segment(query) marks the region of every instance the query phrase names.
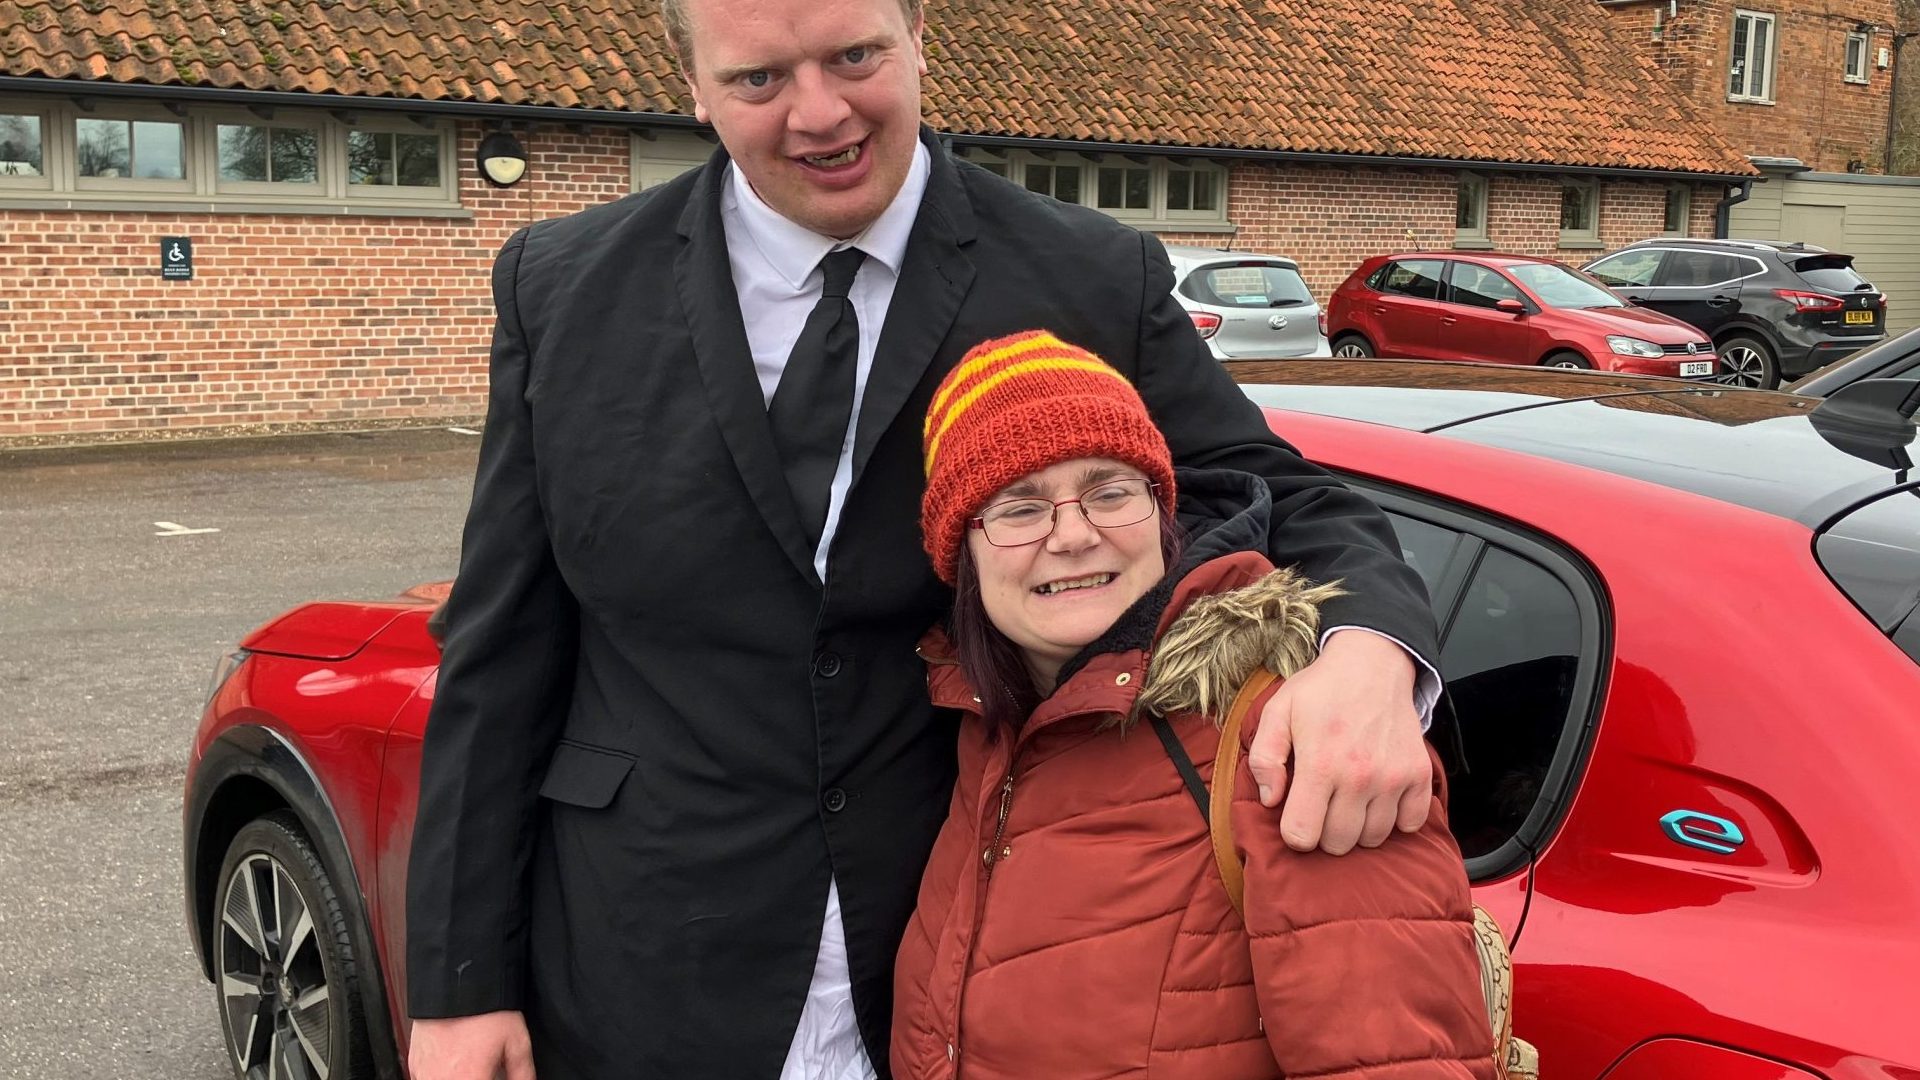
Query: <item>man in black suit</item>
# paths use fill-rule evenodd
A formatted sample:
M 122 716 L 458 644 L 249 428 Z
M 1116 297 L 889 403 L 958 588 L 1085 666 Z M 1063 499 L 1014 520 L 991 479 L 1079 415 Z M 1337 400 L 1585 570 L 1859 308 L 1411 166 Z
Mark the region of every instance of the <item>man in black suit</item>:
M 1430 781 L 1415 696 L 1431 701 L 1434 631 L 1423 593 L 1380 513 L 1277 441 L 1191 331 L 1160 243 L 1093 211 L 1035 196 L 948 155 L 919 123 L 922 20 L 918 0 L 669 0 L 665 15 L 698 106 L 724 145 L 707 166 L 660 188 L 516 233 L 497 260 L 490 410 L 426 745 L 410 875 L 407 973 L 415 1080 L 549 1080 L 653 1076 L 861 1080 L 885 1071 L 892 959 L 952 783 L 953 720 L 931 714 L 913 642 L 948 607 L 917 538 L 921 427 L 932 390 L 969 346 L 1008 332 L 1043 326 L 1103 357 L 1136 383 L 1182 464 L 1238 467 L 1268 477 L 1283 522 L 1269 544 L 1276 561 L 1346 585 L 1321 656 L 1264 714 L 1258 772 L 1273 804 L 1290 750 L 1298 759 L 1283 819 L 1293 843 L 1339 851 L 1421 823 Z

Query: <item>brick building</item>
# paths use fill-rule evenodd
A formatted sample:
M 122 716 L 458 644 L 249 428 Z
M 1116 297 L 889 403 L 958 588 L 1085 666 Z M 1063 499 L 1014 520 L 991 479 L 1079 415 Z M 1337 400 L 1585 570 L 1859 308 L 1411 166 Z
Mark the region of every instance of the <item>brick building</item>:
M 359 425 L 471 416 L 483 410 L 490 257 L 515 227 L 641 190 L 698 164 L 712 151 L 668 56 L 653 4 L 495 2 L 481 15 L 448 0 L 344 0 L 326 5 L 254 0 L 0 0 L 0 165 L 0 439 L 80 439 L 290 423 Z M 1292 254 L 1323 297 L 1363 256 L 1394 247 L 1492 247 L 1580 260 L 1602 247 L 1665 232 L 1710 235 L 1730 184 L 1753 172 L 1739 152 L 1680 102 L 1661 72 L 1591 0 L 1476 0 L 1383 6 L 1366 0 L 1164 1 L 1090 0 L 1068 7 L 1017 0 L 931 0 L 928 12 L 927 117 L 965 156 L 1030 188 L 1096 206 L 1168 240 Z M 506 130 L 525 148 L 527 176 L 503 189 L 479 176 L 474 155 L 484 137 Z M 161 247 L 170 237 L 190 241 L 193 277 L 162 277 Z

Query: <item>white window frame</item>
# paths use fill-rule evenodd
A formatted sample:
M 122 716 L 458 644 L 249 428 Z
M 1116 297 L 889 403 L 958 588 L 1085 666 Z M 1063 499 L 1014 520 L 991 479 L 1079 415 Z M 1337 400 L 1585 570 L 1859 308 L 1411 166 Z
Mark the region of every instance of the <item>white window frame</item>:
M 692 132 L 670 131 L 653 131 L 650 138 L 638 132 L 630 133 L 630 190 L 636 192 L 664 183 L 683 173 L 704 166 L 711 157 L 716 144 Z
M 1728 101 L 1774 105 L 1773 92 L 1777 73 L 1778 35 L 1776 17 L 1772 14 L 1744 9 L 1735 9 L 1729 35 Z M 1751 82 L 1754 34 L 1752 27 L 1763 24 L 1767 27 L 1764 72 L 1761 86 L 1756 89 Z M 1733 56 L 1732 49 L 1739 23 L 1744 20 L 1749 23 L 1745 56 Z M 1736 92 L 1732 87 L 1733 66 L 1740 64 L 1741 88 Z
M 1601 192 L 1598 180 L 1591 178 L 1572 178 L 1561 181 L 1562 201 L 1563 208 L 1566 191 L 1584 191 L 1591 206 L 1591 218 L 1590 227 L 1586 229 L 1569 229 L 1561 227 L 1559 233 L 1559 243 L 1561 247 L 1578 246 L 1594 246 L 1600 243 Z
M 189 119 L 161 107 L 129 103 L 102 104 L 90 110 L 74 110 L 61 126 L 68 137 L 69 150 L 61 163 L 74 191 L 140 194 L 193 193 L 196 189 L 200 171 L 196 169 L 194 140 Z M 180 129 L 182 179 L 123 177 L 89 177 L 79 175 L 79 123 L 88 120 L 119 122 L 151 122 L 172 124 Z
M 1870 57 L 1871 35 L 1865 32 L 1849 32 L 1846 37 L 1843 55 L 1843 80 L 1848 83 L 1867 84 L 1870 80 Z M 1859 49 L 1856 56 L 1855 46 Z
M 194 105 L 176 107 L 95 98 L 92 109 L 83 109 L 67 98 L 35 95 L 0 96 L 0 112 L 37 116 L 41 123 L 43 150 L 42 177 L 0 177 L 0 211 L 16 203 L 46 210 L 53 202 L 64 208 L 113 209 L 123 205 L 163 211 L 176 204 L 181 212 L 354 213 L 425 213 L 431 216 L 467 216 L 459 203 L 458 125 L 448 119 L 309 109 L 276 109 L 269 115 L 229 105 Z M 185 180 L 78 177 L 77 141 L 79 119 L 165 120 L 183 125 Z M 228 182 L 219 181 L 217 127 L 221 122 L 314 129 L 318 134 L 319 179 L 314 183 Z M 440 175 L 437 187 L 359 187 L 347 185 L 346 132 L 354 129 L 435 135 L 440 139 Z
M 1024 188 L 1026 165 L 1078 165 L 1081 170 L 1080 204 L 1137 227 L 1172 231 L 1190 227 L 1205 230 L 1231 226 L 1228 210 L 1230 195 L 1230 170 L 1224 165 L 1208 159 L 1173 154 L 1144 157 L 1093 151 L 1053 151 L 1051 160 L 1029 150 L 964 146 L 960 152 L 970 160 L 1004 167 L 1006 179 Z M 1168 172 L 1174 168 L 1211 172 L 1215 178 L 1219 209 L 1210 211 L 1176 210 L 1167 208 Z M 1098 206 L 1099 173 L 1102 168 L 1145 169 L 1149 172 L 1148 206 L 1144 208 L 1114 208 Z
M 1691 203 L 1692 187 L 1682 182 L 1667 185 L 1663 193 L 1663 227 L 1660 235 L 1667 236 L 1688 237 L 1691 218 Z M 1676 194 L 1679 198 L 1679 226 L 1677 230 L 1667 228 L 1665 220 L 1667 206 Z
M 54 176 L 62 157 L 57 145 L 56 133 L 58 125 L 46 103 L 14 98 L 0 98 L 0 113 L 33 117 L 39 121 L 41 148 L 41 163 L 39 176 L 0 175 L 0 196 L 13 192 L 40 193 L 54 188 Z
M 1487 177 L 1471 172 L 1460 172 L 1456 186 L 1455 247 L 1491 247 L 1488 216 L 1490 183 Z M 1476 209 L 1479 223 L 1477 227 L 1462 227 L 1458 225 L 1460 201 L 1465 199 Z

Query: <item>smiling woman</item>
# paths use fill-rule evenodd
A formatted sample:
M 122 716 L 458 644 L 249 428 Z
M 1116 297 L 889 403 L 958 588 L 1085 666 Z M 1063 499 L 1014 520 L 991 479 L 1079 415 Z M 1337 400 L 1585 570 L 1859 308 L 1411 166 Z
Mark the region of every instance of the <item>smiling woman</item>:
M 927 412 L 922 536 L 937 573 L 956 588 L 950 620 L 921 642 L 934 704 L 961 711 L 958 780 L 896 968 L 892 1069 L 899 1078 L 946 1077 L 963 1054 L 976 1076 L 1073 1078 L 1136 1074 L 1169 1062 L 1222 1079 L 1339 1071 L 1392 1059 L 1401 1078 L 1491 1078 L 1494 1074 L 1464 871 L 1438 802 L 1423 831 L 1338 860 L 1293 853 L 1258 800 L 1228 801 L 1250 881 L 1244 921 L 1213 870 L 1206 797 L 1224 702 L 1261 666 L 1289 676 L 1313 657 L 1321 604 L 1341 591 L 1274 568 L 1262 552 L 1274 506 L 1263 481 L 1228 470 L 1174 470 L 1167 444 L 1130 382 L 1098 358 L 1042 330 L 977 345 L 943 380 Z M 1356 976 L 1372 989 L 1363 1001 L 1339 990 Z M 1126 737 L 1141 719 L 1159 739 Z M 1253 791 L 1250 773 L 1232 791 Z

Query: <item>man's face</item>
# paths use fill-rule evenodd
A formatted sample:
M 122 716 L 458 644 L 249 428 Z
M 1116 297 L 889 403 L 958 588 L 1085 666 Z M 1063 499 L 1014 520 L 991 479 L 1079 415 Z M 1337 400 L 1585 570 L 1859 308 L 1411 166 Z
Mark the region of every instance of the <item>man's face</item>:
M 782 216 L 813 231 L 836 238 L 851 238 L 872 223 L 896 196 L 912 161 L 919 123 L 920 77 L 925 71 L 920 17 L 909 24 L 898 0 L 686 0 L 693 71 L 688 72 L 699 120 L 710 123 L 756 193 Z

